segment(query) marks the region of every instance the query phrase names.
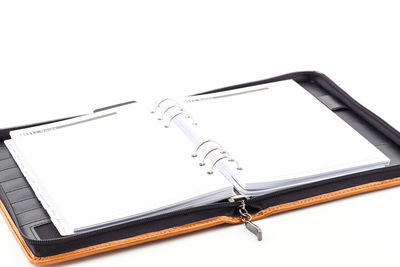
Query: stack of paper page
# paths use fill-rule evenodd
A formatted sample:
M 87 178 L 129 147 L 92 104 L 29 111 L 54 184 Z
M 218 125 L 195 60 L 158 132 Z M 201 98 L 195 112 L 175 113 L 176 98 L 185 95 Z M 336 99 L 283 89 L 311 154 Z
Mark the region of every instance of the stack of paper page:
M 177 128 L 164 129 L 149 111 L 150 107 L 137 104 L 133 104 L 123 108 L 119 108 L 52 124 L 11 132 L 12 140 L 6 141 L 7 145 L 37 196 L 50 215 L 53 222 L 62 236 L 161 213 L 214 202 L 228 198 L 233 195 L 232 185 L 221 175 L 207 176 L 191 158 L 192 148 L 188 140 L 184 138 Z
M 217 141 L 230 155 L 240 163 L 242 170 L 238 171 L 235 164 L 225 160 L 217 163 L 220 169 L 242 194 L 258 195 L 284 188 L 329 178 L 386 166 L 391 160 L 351 127 L 298 84 L 291 80 L 279 82 L 187 98 L 182 104 L 198 122 L 198 126 L 194 126 L 188 121 L 181 117 L 179 125 L 196 146 L 205 140 L 210 139 Z M 207 156 L 210 164 L 221 157 L 218 150 Z M 204 154 L 217 145 L 211 142 L 201 147 Z

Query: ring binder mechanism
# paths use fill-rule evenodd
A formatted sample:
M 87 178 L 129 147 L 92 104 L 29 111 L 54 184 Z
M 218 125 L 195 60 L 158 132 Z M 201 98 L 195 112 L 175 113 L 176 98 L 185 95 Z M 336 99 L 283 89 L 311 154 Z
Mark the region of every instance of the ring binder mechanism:
M 222 147 L 219 143 L 213 140 L 209 139 L 207 140 L 206 140 L 200 143 L 197 147 L 194 153 L 193 155 L 192 153 L 192 157 L 197 157 L 197 153 L 201 146 L 205 145 L 205 144 L 210 142 L 214 143 L 220 147 Z
M 179 111 L 184 111 L 184 109 L 180 106 L 176 104 L 171 106 L 170 106 L 164 110 L 164 111 L 160 117 L 159 116 L 158 120 L 163 120 L 164 117 L 167 112 L 173 108 L 179 108 Z
M 185 118 L 189 118 L 192 119 L 192 123 L 193 125 L 197 125 L 197 124 L 191 115 L 184 111 L 183 111 L 181 112 L 180 112 L 171 117 L 168 123 L 169 124 L 164 125 L 165 128 L 169 128 L 171 123 L 174 119 L 180 115 L 186 115 Z
M 164 99 L 163 99 L 157 103 L 157 104 L 153 111 L 151 111 L 152 114 L 156 113 L 157 110 L 163 102 L 170 101 L 174 102 L 175 104 L 179 105 L 179 103 L 175 100 L 170 98 L 166 98 Z
M 193 158 L 197 157 L 197 154 L 200 148 L 204 145 L 208 143 L 213 143 L 217 145 L 217 147 L 211 149 L 205 153 L 205 154 L 202 160 L 199 164 L 199 166 L 205 166 L 205 161 L 206 159 L 212 152 L 220 150 L 220 153 L 224 155 L 215 161 L 214 161 L 210 169 L 207 173 L 209 174 L 213 174 L 213 170 L 216 164 L 220 161 L 226 159 L 230 162 L 235 162 L 237 166 L 236 169 L 238 170 L 242 170 L 242 168 L 239 164 L 238 161 L 231 157 L 229 153 L 224 149 L 222 147 L 219 143 L 213 140 L 209 139 L 207 139 L 199 144 L 196 149 L 194 153 L 192 156 Z
M 185 118 L 189 118 L 192 119 L 192 123 L 193 125 L 197 125 L 193 117 L 180 106 L 178 101 L 175 100 L 170 98 L 165 98 L 157 103 L 157 104 L 153 111 L 151 111 L 152 114 L 156 113 L 158 108 L 160 108 L 161 104 L 167 101 L 170 101 L 174 103 L 173 105 L 166 107 L 161 115 L 158 119 L 159 121 L 163 120 L 165 116 L 168 111 L 174 108 L 179 108 L 179 112 L 175 114 L 169 119 L 168 123 L 164 125 L 165 128 L 169 128 L 171 123 L 174 119 L 180 115 L 185 115 Z
M 227 154 L 225 155 L 230 156 L 228 152 L 224 150 L 220 147 L 215 147 L 217 148 L 214 148 L 210 150 L 205 154 L 201 163 L 199 163 L 199 166 L 203 166 L 205 165 L 205 161 L 208 155 L 215 151 L 220 150 L 221 155 L 222 154 Z
M 202 146 L 208 143 L 213 143 L 217 145 L 205 153 L 202 160 L 199 164 L 199 166 L 206 166 L 205 162 L 208 156 L 213 152 L 219 150 L 223 156 L 214 161 L 210 169 L 207 173 L 211 175 L 216 164 L 220 161 L 226 159 L 230 162 L 236 162 L 236 170 L 242 170 L 237 160 L 231 157 L 229 153 L 224 149 L 222 147 L 219 143 L 211 139 L 207 139 L 199 144 L 196 149 L 192 156 L 193 158 L 197 157 L 197 153 Z M 176 100 L 169 98 L 165 98 L 158 102 L 156 106 L 153 111 L 151 111 L 152 114 L 156 113 L 158 108 L 160 108 L 163 102 L 170 101 L 174 103 L 166 107 L 162 112 L 161 116 L 158 117 L 158 120 L 162 121 L 167 113 L 174 108 L 178 108 L 178 112 L 169 119 L 168 123 L 164 125 L 165 128 L 169 128 L 173 120 L 177 117 L 181 115 L 185 115 L 185 118 L 190 118 L 193 125 L 197 125 L 193 117 L 182 108 Z
M 165 128 L 169 128 L 171 126 L 171 122 L 177 117 L 180 115 L 186 115 L 185 118 L 189 118 L 192 119 L 192 123 L 193 125 L 197 125 L 196 121 L 193 118 L 190 114 L 185 111 L 185 109 L 180 106 L 178 101 L 175 100 L 171 98 L 164 98 L 164 99 L 157 103 L 157 104 L 153 111 L 151 111 L 152 114 L 156 113 L 158 108 L 160 108 L 161 104 L 167 101 L 170 101 L 174 103 L 175 104 L 167 107 L 166 107 L 161 115 L 158 119 L 159 121 L 163 120 L 168 111 L 174 108 L 179 108 L 179 112 L 174 115 L 169 119 L 168 123 L 164 125 Z
M 224 156 L 220 158 L 215 161 L 212 165 L 210 169 L 210 170 L 206 173 L 210 175 L 213 174 L 213 170 L 216 164 L 220 161 L 225 159 L 229 159 L 227 160 L 230 161 L 235 162 L 237 166 L 236 169 L 238 170 L 242 170 L 242 169 L 239 164 L 238 161 L 233 158 L 232 158 L 228 156 Z

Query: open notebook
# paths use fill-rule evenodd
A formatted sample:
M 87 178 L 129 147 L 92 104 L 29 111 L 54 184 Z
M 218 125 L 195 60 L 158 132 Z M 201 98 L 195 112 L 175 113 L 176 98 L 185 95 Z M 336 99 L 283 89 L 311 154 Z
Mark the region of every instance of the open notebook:
M 38 198 L 48 212 L 54 224 L 63 236 L 182 209 L 225 200 L 239 193 L 249 196 L 257 196 L 289 187 L 385 166 L 389 164 L 389 159 L 359 134 L 294 81 L 283 81 L 270 84 L 183 98 L 179 100 L 164 99 L 152 106 L 144 101 L 59 122 L 10 132 L 11 138 L 5 142 Z

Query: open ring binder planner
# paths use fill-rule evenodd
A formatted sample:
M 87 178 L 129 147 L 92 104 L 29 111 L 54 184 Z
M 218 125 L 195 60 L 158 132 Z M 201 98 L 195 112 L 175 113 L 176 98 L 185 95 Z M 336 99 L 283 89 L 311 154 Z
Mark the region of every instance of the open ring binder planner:
M 48 265 L 201 230 L 223 224 L 243 224 L 261 240 L 261 229 L 252 222 L 279 213 L 364 193 L 400 185 L 400 132 L 356 101 L 326 76 L 317 72 L 296 72 L 268 79 L 223 88 L 188 97 L 187 101 L 180 102 L 166 97 L 150 108 L 146 103 L 132 102 L 100 109 L 93 114 L 75 117 L 80 123 L 71 125 L 71 118 L 19 127 L 0 129 L 0 211 L 29 261 L 34 264 Z M 95 225 L 87 231 L 63 235 L 57 228 L 45 206 L 40 202 L 27 178 L 16 161 L 21 161 L 36 173 L 42 185 L 56 190 L 43 190 L 60 200 L 58 192 L 65 196 L 60 213 L 64 219 L 71 219 L 70 215 L 82 214 L 79 219 L 87 219 L 88 214 L 82 205 L 106 217 L 126 203 L 130 208 L 151 211 L 144 204 L 163 194 L 167 198 L 182 194 L 181 182 L 198 192 L 198 184 L 216 187 L 211 201 L 208 194 L 195 195 L 193 199 L 184 198 L 184 205 L 159 213 L 149 213 L 136 219 L 107 224 L 100 229 Z M 285 184 L 284 180 L 261 180 L 272 173 L 274 177 L 284 171 L 313 166 L 321 172 L 324 160 L 365 159 L 367 155 L 375 156 L 362 167 L 357 160 L 353 170 L 347 168 L 326 176 L 302 176 L 294 184 Z M 179 107 L 171 108 L 162 116 L 163 111 L 172 105 L 179 105 L 195 117 L 199 125 L 193 128 L 183 113 L 172 119 L 177 126 L 164 131 L 162 125 L 180 112 Z M 193 167 L 193 159 L 187 155 L 192 149 L 193 157 L 200 155 L 203 163 L 207 163 L 209 176 L 201 168 Z M 84 120 L 117 110 L 117 115 L 89 121 Z M 87 165 L 82 155 L 97 156 L 100 160 Z M 108 123 L 121 118 L 125 114 L 124 128 Z M 57 129 L 50 127 L 53 123 L 71 126 Z M 116 152 L 105 158 L 98 150 Z M 55 138 L 53 147 L 47 144 L 49 136 Z M 6 143 L 15 143 L 15 151 L 10 151 Z M 257 128 L 258 124 L 268 125 L 268 131 Z M 179 133 L 183 128 L 194 133 L 183 135 Z M 17 135 L 34 130 L 39 134 Z M 67 138 L 57 139 L 56 135 L 65 133 Z M 149 147 L 158 148 L 157 153 L 149 152 Z M 55 155 L 64 156 L 66 160 L 56 160 Z M 101 136 L 98 142 L 92 141 L 97 134 Z M 226 147 L 231 154 L 220 154 Z M 104 173 L 102 168 L 108 171 L 105 178 L 99 179 Z M 187 137 L 191 138 L 191 148 L 187 146 Z M 64 183 L 70 183 L 70 189 L 65 189 Z M 293 178 L 283 173 L 282 179 Z M 207 137 L 223 142 L 223 146 Z M 245 104 L 247 110 L 237 110 Z M 120 131 L 130 126 L 132 131 Z M 173 184 L 171 179 L 178 179 L 179 183 Z M 135 184 L 142 181 L 149 186 Z M 161 128 L 157 117 L 162 118 Z M 53 162 L 61 165 L 55 169 Z M 314 111 L 308 109 L 318 105 Z M 78 139 L 71 138 L 73 132 Z M 149 112 L 159 114 L 153 117 Z M 122 113 L 118 108 L 126 108 Z

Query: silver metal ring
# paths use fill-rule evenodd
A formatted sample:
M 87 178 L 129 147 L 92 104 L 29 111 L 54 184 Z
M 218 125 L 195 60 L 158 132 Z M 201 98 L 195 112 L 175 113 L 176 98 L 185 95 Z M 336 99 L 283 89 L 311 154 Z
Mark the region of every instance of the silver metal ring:
M 206 173 L 210 175 L 213 174 L 213 170 L 216 164 L 220 161 L 224 159 L 228 159 L 229 161 L 233 161 L 235 162 L 237 166 L 236 169 L 238 170 L 242 170 L 242 169 L 239 164 L 236 160 L 228 156 L 224 156 L 220 158 L 215 161 L 210 169 L 210 170 Z
M 205 161 L 208 155 L 212 153 L 213 151 L 220 150 L 221 155 L 222 154 L 226 154 L 224 155 L 230 156 L 228 152 L 224 150 L 220 147 L 216 147 L 216 148 L 210 150 L 205 154 L 201 163 L 199 163 L 200 166 L 204 166 L 205 165 Z
M 172 101 L 177 104 L 180 104 L 175 100 L 170 98 L 166 98 L 162 100 L 158 102 L 158 103 L 153 111 L 151 111 L 151 113 L 155 113 L 162 103 L 166 101 Z
M 197 153 L 200 148 L 200 147 L 209 142 L 212 142 L 216 144 L 220 147 L 222 147 L 219 143 L 210 139 L 207 140 L 202 142 L 197 146 L 197 147 L 194 153 L 193 155 L 192 153 L 192 157 L 197 157 Z
M 196 124 L 195 120 L 191 117 L 191 115 L 186 112 L 182 111 L 183 112 L 180 112 L 171 117 L 171 118 L 168 123 L 168 124 L 163 126 L 166 128 L 169 128 L 171 123 L 177 116 L 182 115 L 186 115 L 185 118 L 189 118 L 192 119 L 192 124 L 195 125 L 196 125 Z
M 163 118 L 168 111 L 169 110 L 176 107 L 179 107 L 179 111 L 184 111 L 184 109 L 180 106 L 176 104 L 174 105 L 173 105 L 165 109 L 163 113 L 158 119 L 159 120 L 163 120 Z

